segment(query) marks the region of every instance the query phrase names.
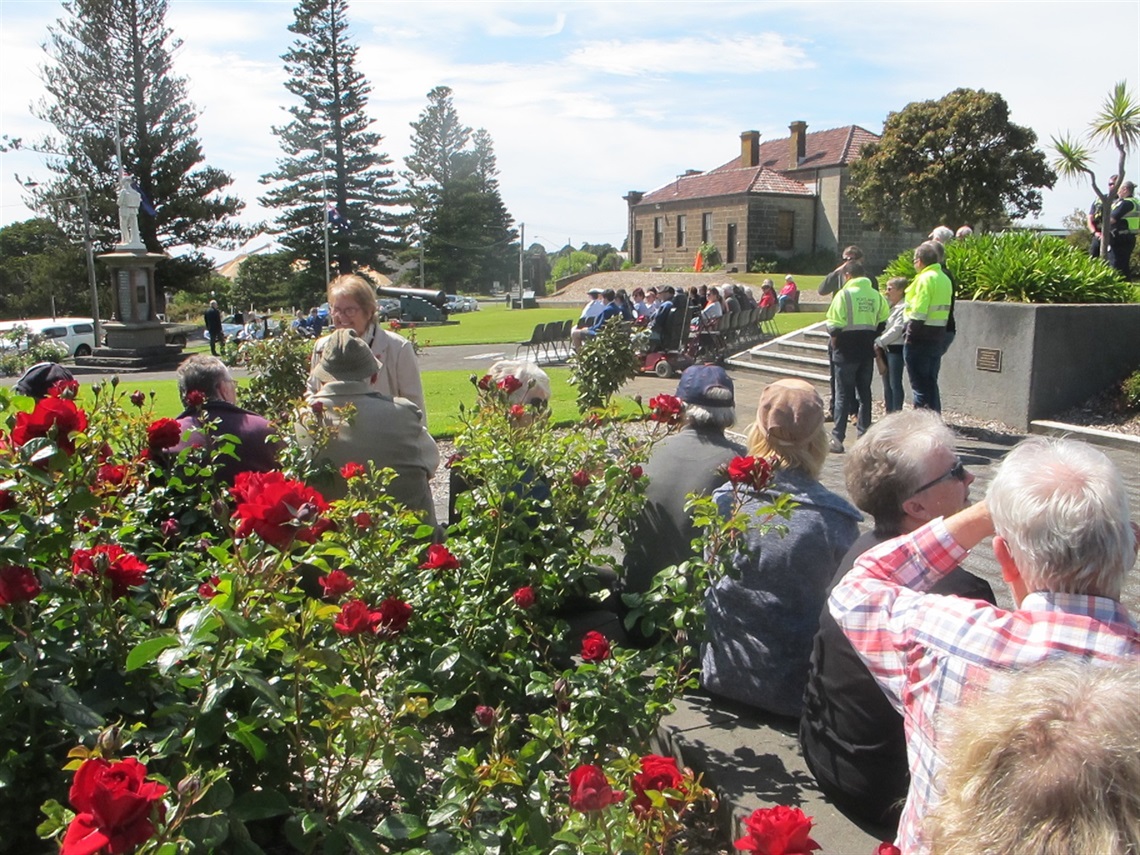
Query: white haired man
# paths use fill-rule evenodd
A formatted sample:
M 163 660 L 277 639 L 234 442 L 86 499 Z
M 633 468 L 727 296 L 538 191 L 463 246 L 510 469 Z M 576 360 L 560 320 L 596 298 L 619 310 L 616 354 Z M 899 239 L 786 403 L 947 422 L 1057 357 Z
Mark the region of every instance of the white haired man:
M 1104 454 L 1078 441 L 1034 438 L 1021 443 L 1001 462 L 985 501 L 868 551 L 833 591 L 828 608 L 895 707 L 904 713 L 911 780 L 899 830 L 899 844 L 905 853 L 927 853 L 929 844 L 921 835 L 921 820 L 939 801 L 935 781 L 943 765 L 935 720 L 949 708 L 955 708 L 967 690 L 983 687 L 999 672 L 1020 668 L 1064 654 L 1105 661 L 1140 658 L 1140 629 L 1119 600 L 1124 578 L 1136 561 L 1137 529 L 1130 521 L 1127 493 L 1119 473 Z M 982 540 L 993 535 L 993 551 L 1017 609 L 1010 611 L 979 602 L 929 593 Z M 923 489 L 954 478 L 961 464 L 957 463 Z

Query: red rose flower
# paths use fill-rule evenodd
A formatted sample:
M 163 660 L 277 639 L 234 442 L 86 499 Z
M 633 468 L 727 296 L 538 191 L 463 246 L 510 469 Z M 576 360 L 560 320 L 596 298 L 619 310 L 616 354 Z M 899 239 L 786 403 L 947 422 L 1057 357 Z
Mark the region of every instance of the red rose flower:
M 394 319 L 389 322 L 389 328 L 393 331 L 397 331 L 401 329 L 401 325 L 400 321 Z
M 328 510 L 328 504 L 319 492 L 297 481 L 286 479 L 280 471 L 266 473 L 244 472 L 238 474 L 231 492 L 238 502 L 233 517 L 240 521 L 235 536 L 242 539 L 256 532 L 263 540 L 280 549 L 288 548 L 295 538 L 303 542 L 312 543 L 332 527 L 332 521 L 320 516 Z
M 744 821 L 749 833 L 733 843 L 736 849 L 758 853 L 762 855 L 809 855 L 813 851 L 821 848 L 809 835 L 813 820 L 798 809 L 780 805 L 772 808 L 757 809 Z
M 419 565 L 420 569 L 454 570 L 460 568 L 460 562 L 446 547 L 440 544 L 433 544 L 428 548 L 425 561 Z
M 343 605 L 334 625 L 335 629 L 343 635 L 356 635 L 375 632 L 381 617 L 380 613 L 369 609 L 366 603 L 360 600 L 351 600 Z
M 727 467 L 727 477 L 733 484 L 744 485 L 756 490 L 762 490 L 767 486 L 772 474 L 772 467 L 769 461 L 761 457 L 739 456 L 732 459 Z
M 494 384 L 494 381 L 490 374 L 484 374 L 477 382 L 477 388 L 482 391 L 489 391 Z
M 141 390 L 137 390 L 132 392 L 129 398 L 132 404 L 138 408 L 142 408 L 145 402 L 145 395 Z
M 534 607 L 536 600 L 536 596 L 533 587 L 529 586 L 523 586 L 514 591 L 513 595 L 513 600 L 517 607 L 525 610 Z
M 148 447 L 153 450 L 165 449 L 177 445 L 181 439 L 182 429 L 176 420 L 168 418 L 161 418 L 149 425 L 147 431 Z
M 220 582 L 220 578 L 215 575 L 211 575 L 207 581 L 202 583 L 198 588 L 198 592 L 201 597 L 208 600 L 216 596 L 218 592 L 216 587 Z
M 150 817 L 156 808 L 161 816 L 162 806 L 157 804 L 169 788 L 159 783 L 146 780 L 147 768 L 132 757 L 115 763 L 101 758 L 92 758 L 83 762 L 74 776 L 69 795 L 70 801 L 77 814 L 68 827 L 62 846 L 61 855 L 92 855 L 96 853 L 124 853 L 132 851 L 156 834 Z
M 874 855 L 901 855 L 901 851 L 893 842 L 887 841 L 882 841 L 876 848 Z
M 0 566 L 0 606 L 12 605 L 33 600 L 43 590 L 34 572 L 29 567 L 15 565 Z
M 489 706 L 483 705 L 477 705 L 474 711 L 474 716 L 480 727 L 487 728 L 492 727 L 495 721 L 496 715 L 495 709 Z
M 602 769 L 595 765 L 583 764 L 574 769 L 569 776 L 569 801 L 572 809 L 583 813 L 602 810 L 612 804 L 621 803 L 626 795 L 623 791 L 616 791 L 612 789 Z
M 379 625 L 376 631 L 378 635 L 384 638 L 395 638 L 407 628 L 413 613 L 412 606 L 394 597 L 389 597 L 381 603 L 379 610 Z
M 583 638 L 581 650 L 582 659 L 587 662 L 601 662 L 611 657 L 611 648 L 607 639 L 602 633 L 595 631 L 588 631 Z
M 675 396 L 664 394 L 650 398 L 649 402 L 650 416 L 651 420 L 670 425 L 676 425 L 680 420 L 683 409 L 683 402 Z
M 629 468 L 628 472 L 631 478 L 635 480 L 639 479 L 643 476 L 644 472 L 643 467 L 635 464 Z
M 96 483 L 101 486 L 108 487 L 116 487 L 122 485 L 127 476 L 127 466 L 118 464 L 107 464 L 105 463 L 98 468 L 96 475 Z
M 176 519 L 170 518 L 161 523 L 160 530 L 164 537 L 171 538 L 177 536 L 180 531 L 180 524 Z
M 73 401 L 65 399 L 46 397 L 37 402 L 31 413 L 23 412 L 17 413 L 15 425 L 11 433 L 11 440 L 14 446 L 21 447 L 34 438 L 46 437 L 54 431 L 54 439 L 59 448 L 69 454 L 74 453 L 74 443 L 71 438 L 72 433 L 85 431 L 88 425 L 86 413 L 75 405 Z
M 577 488 L 582 489 L 589 485 L 591 481 L 590 473 L 583 469 L 580 469 L 575 471 L 571 477 L 571 483 Z
M 366 474 L 366 467 L 360 463 L 350 462 L 344 465 L 340 470 L 341 476 L 347 480 Z
M 319 400 L 314 400 L 310 405 L 311 411 L 316 415 L 320 416 L 323 412 L 325 408 L 324 402 Z
M 48 391 L 47 395 L 51 397 L 69 399 L 73 400 L 77 396 L 79 389 L 79 383 L 75 380 L 57 380 Z
M 366 530 L 372 527 L 373 521 L 371 514 L 362 511 L 352 516 L 352 520 L 359 530 Z
M 11 509 L 15 506 L 15 500 L 10 491 L 4 490 L 0 490 L 0 512 Z
M 679 790 L 683 783 L 683 779 L 674 758 L 653 754 L 641 757 L 641 771 L 635 774 L 630 784 L 635 795 L 632 806 L 636 814 L 640 816 L 652 810 L 652 803 L 647 792 L 652 791 L 662 792 L 667 789 Z M 681 803 L 678 799 L 669 799 L 668 802 L 675 811 Z
M 526 408 L 520 404 L 515 404 L 510 407 L 509 412 L 511 417 L 517 420 L 522 419 L 526 414 Z
M 92 549 L 79 549 L 74 552 L 72 558 L 72 568 L 73 576 L 89 575 L 98 578 L 106 578 L 112 582 L 112 597 L 117 598 L 127 595 L 129 588 L 141 585 L 149 567 L 137 557 L 127 552 L 118 544 L 105 544 L 96 546 Z
M 326 576 L 319 577 L 318 581 L 324 590 L 324 596 L 329 598 L 339 596 L 347 593 L 355 587 L 355 583 L 353 579 L 343 571 L 339 570 L 333 570 Z
M 196 409 L 201 407 L 206 403 L 207 399 L 206 394 L 199 390 L 189 390 L 186 395 L 186 404 L 188 407 Z
M 516 377 L 512 375 L 508 375 L 498 381 L 497 385 L 498 389 L 508 395 L 522 388 L 522 382 Z

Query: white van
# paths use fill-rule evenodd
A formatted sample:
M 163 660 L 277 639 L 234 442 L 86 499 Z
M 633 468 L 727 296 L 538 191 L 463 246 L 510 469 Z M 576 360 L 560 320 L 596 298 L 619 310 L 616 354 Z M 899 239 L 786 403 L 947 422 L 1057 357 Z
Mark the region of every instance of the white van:
M 18 350 L 27 349 L 30 336 L 57 345 L 64 355 L 70 357 L 91 355 L 96 345 L 93 320 L 86 318 L 60 317 L 52 319 L 32 319 L 0 322 L 0 348 L 14 347 Z M 15 330 L 27 331 L 16 340 L 8 334 Z

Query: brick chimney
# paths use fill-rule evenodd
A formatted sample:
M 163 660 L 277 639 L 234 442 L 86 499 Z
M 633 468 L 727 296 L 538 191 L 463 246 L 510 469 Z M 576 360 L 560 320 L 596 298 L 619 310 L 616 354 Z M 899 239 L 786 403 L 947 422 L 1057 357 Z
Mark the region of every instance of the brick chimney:
M 740 163 L 742 167 L 756 167 L 759 163 L 759 147 L 760 133 L 755 130 L 741 132 L 741 159 Z
M 793 121 L 789 126 L 790 135 L 789 142 L 789 169 L 796 169 L 803 161 L 806 151 L 806 132 L 807 124 L 803 121 Z

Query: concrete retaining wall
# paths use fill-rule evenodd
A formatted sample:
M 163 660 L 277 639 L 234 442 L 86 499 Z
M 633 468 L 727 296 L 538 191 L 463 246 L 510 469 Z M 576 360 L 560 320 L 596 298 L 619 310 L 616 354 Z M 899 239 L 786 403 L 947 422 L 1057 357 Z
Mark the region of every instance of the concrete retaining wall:
M 999 421 L 1019 430 L 1027 430 L 1031 421 L 1052 416 L 1117 382 L 1140 365 L 1140 304 L 1046 305 L 958 301 L 955 308 L 957 338 L 942 361 L 940 384 L 943 408 L 983 419 Z

